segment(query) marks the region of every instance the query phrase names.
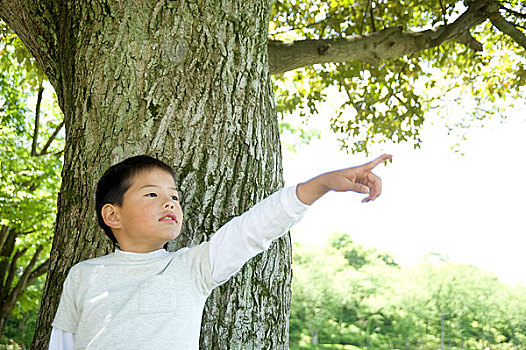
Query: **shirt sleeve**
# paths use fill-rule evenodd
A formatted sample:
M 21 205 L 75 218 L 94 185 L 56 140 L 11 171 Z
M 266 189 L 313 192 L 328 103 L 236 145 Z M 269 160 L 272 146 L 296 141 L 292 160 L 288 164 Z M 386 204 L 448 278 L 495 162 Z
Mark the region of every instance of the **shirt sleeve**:
M 74 350 L 74 334 L 57 328 L 53 327 L 51 333 L 49 345 L 48 350 Z
M 73 266 L 69 272 L 67 277 L 63 285 L 63 289 L 56 315 L 52 324 L 53 327 L 71 333 L 76 333 L 78 322 L 78 310 L 76 300 L 78 280 L 78 271 L 77 266 Z
M 209 242 L 204 242 L 191 248 L 183 248 L 179 250 L 182 258 L 185 261 L 189 268 L 192 276 L 194 276 L 196 282 L 196 286 L 200 293 L 204 295 L 209 295 L 214 288 L 219 285 L 212 278 L 210 258 L 209 247 L 210 246 Z
M 309 206 L 301 202 L 296 195 L 296 186 L 285 188 L 275 193 L 258 203 L 242 215 L 234 218 L 222 227 L 211 237 L 209 245 L 210 262 L 212 278 L 218 285 L 223 283 L 240 270 L 243 265 L 254 256 L 269 248 L 272 241 L 282 236 L 303 217 Z

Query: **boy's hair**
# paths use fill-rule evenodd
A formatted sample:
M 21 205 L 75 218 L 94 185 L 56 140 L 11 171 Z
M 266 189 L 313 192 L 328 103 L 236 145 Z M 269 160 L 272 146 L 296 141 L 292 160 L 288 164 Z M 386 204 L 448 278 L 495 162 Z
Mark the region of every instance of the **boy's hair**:
M 100 179 L 97 185 L 96 196 L 96 209 L 98 222 L 108 237 L 112 240 L 114 244 L 118 243 L 110 227 L 106 225 L 102 217 L 102 209 L 105 204 L 111 204 L 121 206 L 123 201 L 124 194 L 132 185 L 131 181 L 134 176 L 141 172 L 156 169 L 162 170 L 167 172 L 175 179 L 175 174 L 173 169 L 165 163 L 153 157 L 145 155 L 140 155 L 125 159 L 125 160 L 110 167 L 106 171 Z

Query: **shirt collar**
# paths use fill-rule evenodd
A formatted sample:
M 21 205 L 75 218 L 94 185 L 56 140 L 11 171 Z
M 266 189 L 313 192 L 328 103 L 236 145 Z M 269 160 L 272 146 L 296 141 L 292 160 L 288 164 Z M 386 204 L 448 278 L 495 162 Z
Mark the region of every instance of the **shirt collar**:
M 123 251 L 117 248 L 114 253 L 115 257 L 120 260 L 131 261 L 147 261 L 160 259 L 169 254 L 170 253 L 163 248 L 147 253 L 140 253 Z

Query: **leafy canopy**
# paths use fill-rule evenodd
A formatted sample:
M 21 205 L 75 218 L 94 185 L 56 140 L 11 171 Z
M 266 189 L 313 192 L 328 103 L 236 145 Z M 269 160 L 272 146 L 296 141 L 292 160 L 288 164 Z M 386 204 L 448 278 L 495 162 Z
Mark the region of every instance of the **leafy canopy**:
M 458 43 L 447 43 L 420 53 L 375 63 L 355 61 L 314 65 L 283 74 L 274 76 L 278 112 L 283 120 L 288 113 L 298 112 L 303 116 L 316 113 L 318 104 L 337 90 L 344 96 L 338 114 L 331 119 L 331 129 L 339 135 L 343 147 L 353 152 L 366 151 L 369 144 L 391 140 L 396 142 L 411 141 L 417 148 L 421 141 L 419 133 L 425 118 L 439 114 L 444 116 L 445 107 L 454 105 L 463 112 L 461 118 L 444 121 L 450 129 L 467 127 L 493 115 L 505 117 L 504 99 L 508 101 L 521 97 L 520 89 L 526 82 L 525 58 L 524 49 L 513 39 L 499 30 L 489 20 L 471 29 L 471 34 L 485 47 L 480 53 Z M 274 2 L 269 31 L 269 40 L 290 41 L 309 39 L 314 40 L 347 37 L 375 32 L 386 28 L 398 26 L 407 31 L 419 31 L 452 22 L 461 15 L 472 1 L 438 0 L 402 1 L 386 0 L 314 0 L 310 1 L 288 0 L 279 0 Z M 515 0 L 501 3 L 499 13 L 518 30 L 524 33 L 526 25 L 526 4 Z

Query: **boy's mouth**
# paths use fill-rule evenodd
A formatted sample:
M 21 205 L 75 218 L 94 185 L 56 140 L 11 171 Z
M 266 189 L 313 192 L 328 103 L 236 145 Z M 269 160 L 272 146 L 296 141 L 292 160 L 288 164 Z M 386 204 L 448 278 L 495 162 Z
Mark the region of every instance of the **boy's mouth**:
M 164 222 L 169 222 L 178 223 L 178 221 L 176 215 L 172 213 L 169 213 L 162 217 L 159 221 Z

